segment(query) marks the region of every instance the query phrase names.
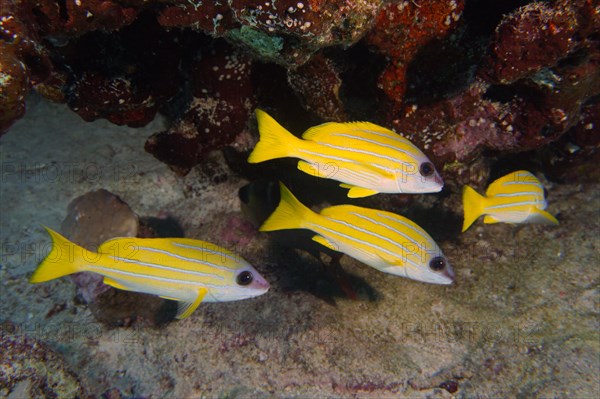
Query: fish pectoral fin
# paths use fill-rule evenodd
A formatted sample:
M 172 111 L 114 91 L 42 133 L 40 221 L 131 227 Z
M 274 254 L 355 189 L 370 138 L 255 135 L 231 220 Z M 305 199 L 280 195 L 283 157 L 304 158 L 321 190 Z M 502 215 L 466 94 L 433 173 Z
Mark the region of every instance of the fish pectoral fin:
M 551 214 L 545 211 L 535 207 L 531 207 L 529 215 L 525 221 L 525 222 L 529 223 L 544 224 L 549 224 L 558 225 L 559 223 L 557 219 Z
M 341 187 L 350 189 L 346 195 L 350 198 L 361 198 L 371 196 L 379 193 L 378 192 L 378 191 L 370 189 L 346 184 L 342 184 Z
M 178 319 L 183 319 L 189 317 L 196 309 L 200 304 L 208 291 L 206 288 L 199 288 L 197 296 L 193 302 L 183 301 L 178 301 L 178 305 L 176 317 Z
M 312 240 L 330 249 L 335 251 L 339 251 L 339 250 L 338 246 L 330 241 L 324 237 L 319 235 L 312 236 Z
M 130 289 L 125 286 L 120 282 L 108 277 L 104 277 L 103 282 L 103 283 L 115 288 L 127 291 L 130 290 Z

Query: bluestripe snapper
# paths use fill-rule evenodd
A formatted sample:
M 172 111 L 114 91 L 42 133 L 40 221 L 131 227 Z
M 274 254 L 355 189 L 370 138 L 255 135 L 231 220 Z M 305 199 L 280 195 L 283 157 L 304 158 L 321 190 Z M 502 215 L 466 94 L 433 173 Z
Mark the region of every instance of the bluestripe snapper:
M 454 273 L 449 263 L 436 243 L 422 228 L 408 219 L 390 212 L 349 205 L 342 205 L 325 208 L 318 214 L 302 204 L 284 185 L 280 183 L 281 199 L 277 208 L 261 227 L 260 231 L 268 231 L 288 229 L 308 229 L 316 233 L 313 240 L 333 250 L 341 252 L 383 272 L 401 276 L 424 282 L 438 284 L 451 284 L 454 280 Z
M 364 197 L 380 193 L 426 193 L 439 192 L 443 187 L 443 181 L 434 166 L 424 153 L 408 140 L 392 131 L 369 122 L 327 123 L 310 128 L 302 135 L 302 139 L 295 137 L 264 111 L 257 109 L 256 114 L 261 138 L 248 158 L 248 163 L 257 163 L 273 159 L 288 157 L 299 158 L 298 169 L 313 176 L 332 179 L 342 182 L 341 187 L 349 188 L 348 197 L 353 198 Z
M 484 197 L 467 185 L 463 190 L 463 197 L 464 219 L 462 232 L 466 231 L 479 216 L 484 215 L 484 223 L 488 224 L 501 222 L 510 223 L 520 223 L 559 224 L 554 216 L 544 210 L 547 206 L 542 183 L 531 173 L 524 170 L 519 170 L 506 175 L 494 181 L 488 188 Z
M 97 253 L 87 250 L 71 242 L 51 229 L 45 228 L 52 239 L 53 246 L 50 252 L 34 272 L 30 279 L 30 283 L 40 283 L 78 272 L 92 272 L 104 276 L 104 283 L 119 289 L 157 295 L 167 299 L 178 301 L 177 319 L 182 319 L 190 316 L 203 300 L 207 302 L 235 301 L 261 295 L 268 291 L 269 285 L 253 267 L 234 253 L 210 243 L 198 240 L 179 238 L 117 238 L 106 241 L 98 249 Z

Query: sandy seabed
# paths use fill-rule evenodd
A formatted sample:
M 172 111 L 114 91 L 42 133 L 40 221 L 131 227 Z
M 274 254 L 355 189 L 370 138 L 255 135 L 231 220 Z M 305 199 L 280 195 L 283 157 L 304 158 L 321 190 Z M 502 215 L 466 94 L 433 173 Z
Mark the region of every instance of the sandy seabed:
M 48 238 L 41 226 L 59 227 L 72 198 L 102 187 L 122 197 L 138 215 L 168 214 L 179 220 L 187 235 L 227 246 L 221 234 L 242 217 L 237 192 L 246 181 L 231 174 L 224 183 L 214 184 L 197 168 L 182 179 L 142 149 L 147 136 L 164 128 L 160 119 L 141 129 L 118 127 L 102 120 L 87 124 L 65 107 L 31 96 L 26 116 L 0 139 L 1 181 L 1 220 L 0 319 L 3 334 L 15 338 L 24 336 L 44 343 L 61 356 L 84 394 L 98 396 L 110 389 L 118 389 L 124 397 L 307 398 L 500 398 L 596 398 L 600 396 L 600 298 L 598 288 L 600 273 L 600 184 L 549 184 L 549 211 L 558 217 L 561 226 L 483 225 L 481 221 L 453 240 L 438 242 L 456 270 L 457 280 L 453 286 L 434 286 L 380 273 L 349 258 L 342 259 L 343 268 L 361 283 L 356 301 L 339 296 L 330 302 L 304 288 L 306 280 L 319 279 L 318 263 L 303 252 L 273 247 L 264 234 L 253 233 L 239 239 L 234 248 L 270 281 L 272 288 L 267 294 L 249 301 L 202 305 L 190 318 L 161 327 L 108 328 L 96 321 L 86 306 L 74 302 L 75 285 L 67 278 L 35 286 L 26 281 L 48 249 Z M 25 389 L 19 383 L 0 387 L 0 395 L 13 397 Z M 0 364 L 0 375 L 15 372 L 8 364 Z

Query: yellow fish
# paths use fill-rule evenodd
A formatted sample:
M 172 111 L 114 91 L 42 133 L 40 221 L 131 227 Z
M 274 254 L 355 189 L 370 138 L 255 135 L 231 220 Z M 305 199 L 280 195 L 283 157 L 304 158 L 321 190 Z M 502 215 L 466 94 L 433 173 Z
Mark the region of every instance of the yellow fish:
M 494 181 L 488 188 L 484 197 L 468 186 L 464 186 L 463 193 L 464 219 L 462 232 L 466 231 L 479 216 L 484 215 L 484 223 L 496 223 L 500 222 L 511 223 L 522 223 L 559 224 L 554 216 L 544 210 L 547 206 L 544 193 L 544 189 L 541 183 L 531 172 L 519 170 Z
M 318 214 L 305 206 L 281 183 L 281 200 L 277 208 L 261 227 L 260 231 L 269 231 L 287 229 L 308 229 L 316 233 L 313 240 L 333 250 L 341 252 L 383 272 L 402 276 L 424 282 L 438 284 L 451 284 L 454 280 L 454 273 L 449 263 L 433 239 L 418 225 L 406 218 L 389 212 L 350 205 L 342 205 L 325 208 Z
M 207 302 L 216 302 L 240 300 L 261 295 L 268 291 L 269 285 L 259 273 L 243 259 L 228 250 L 200 240 L 180 238 L 117 238 L 106 241 L 98 249 L 97 253 L 87 250 L 71 242 L 51 229 L 46 228 L 52 239 L 53 245 L 51 251 L 34 272 L 30 279 L 30 283 L 40 283 L 78 272 L 92 272 L 104 276 L 104 283 L 119 289 L 158 295 L 164 298 L 178 301 L 177 319 L 182 319 L 190 316 L 203 300 Z
M 273 159 L 287 157 L 299 158 L 298 169 L 313 176 L 332 179 L 342 182 L 341 187 L 349 188 L 348 197 L 353 198 L 364 197 L 380 193 L 426 193 L 439 192 L 443 187 L 443 181 L 433 165 L 426 155 L 408 140 L 392 131 L 369 122 L 327 123 L 310 128 L 302 135 L 302 139 L 295 137 L 264 111 L 257 109 L 256 114 L 261 138 L 248 158 L 248 163 L 257 163 Z

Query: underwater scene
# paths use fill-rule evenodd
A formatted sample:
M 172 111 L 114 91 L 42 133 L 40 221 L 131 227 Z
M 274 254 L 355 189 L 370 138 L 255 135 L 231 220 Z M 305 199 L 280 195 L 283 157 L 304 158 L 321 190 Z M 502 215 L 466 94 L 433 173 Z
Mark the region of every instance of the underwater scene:
M 0 0 L 0 398 L 25 398 L 229 398 L 600 398 L 600 2 L 593 0 L 222 0 Z

